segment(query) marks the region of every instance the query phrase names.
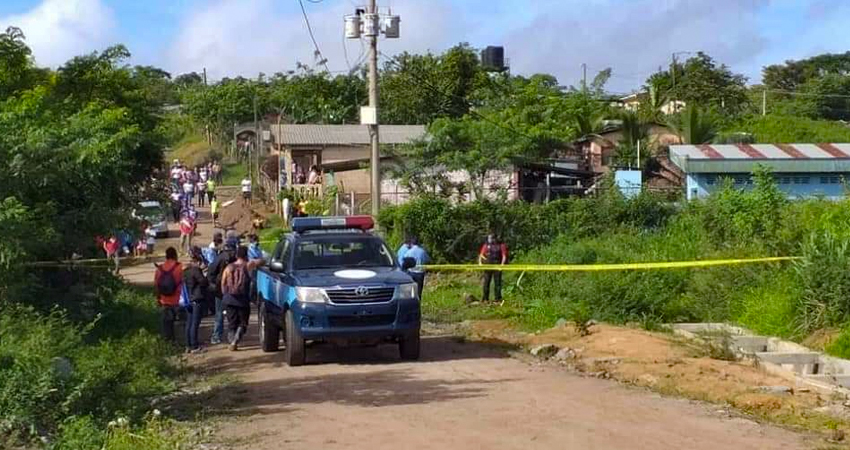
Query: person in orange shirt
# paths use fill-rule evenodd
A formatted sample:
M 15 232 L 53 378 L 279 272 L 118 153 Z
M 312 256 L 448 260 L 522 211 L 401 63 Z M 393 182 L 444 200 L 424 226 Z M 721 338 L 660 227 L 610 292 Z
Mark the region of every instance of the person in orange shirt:
M 183 269 L 178 260 L 177 250 L 173 247 L 169 247 L 166 251 L 166 261 L 157 267 L 154 279 L 154 287 L 157 298 L 158 304 L 161 309 L 162 319 L 162 334 L 163 338 L 171 342 L 175 342 L 174 324 L 178 317 L 179 313 L 179 302 L 182 290 L 183 276 Z

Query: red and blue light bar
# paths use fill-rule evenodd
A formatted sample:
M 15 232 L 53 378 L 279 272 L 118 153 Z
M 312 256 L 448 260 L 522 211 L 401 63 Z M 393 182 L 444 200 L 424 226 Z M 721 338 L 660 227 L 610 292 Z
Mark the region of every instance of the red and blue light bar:
M 314 230 L 352 229 L 359 229 L 365 231 L 374 228 L 374 219 L 370 216 L 347 216 L 345 217 L 310 217 L 294 218 L 292 222 L 292 230 L 297 233 Z

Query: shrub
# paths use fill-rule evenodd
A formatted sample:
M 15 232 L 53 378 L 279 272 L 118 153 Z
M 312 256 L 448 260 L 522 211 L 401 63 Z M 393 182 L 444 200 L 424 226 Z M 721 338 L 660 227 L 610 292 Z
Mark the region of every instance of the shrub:
M 155 307 L 149 297 L 133 289 L 119 292 L 116 301 L 101 300 L 106 306 L 103 314 L 91 322 L 80 324 L 71 320 L 66 312 L 57 308 L 49 313 L 40 313 L 34 308 L 11 303 L 4 306 L 4 314 L 0 316 L 0 412 L 0 447 L 27 442 L 38 437 L 52 437 L 59 431 L 81 435 L 87 434 L 83 430 L 92 426 L 103 426 L 118 414 L 139 420 L 145 414 L 151 397 L 164 394 L 172 388 L 169 376 L 175 371 L 168 361 L 174 350 L 144 328 L 148 314 L 137 314 L 137 319 L 117 315 L 118 310 L 128 315 L 131 304 L 143 312 L 153 312 Z M 86 417 L 79 422 L 68 422 L 70 417 Z M 113 327 L 126 327 L 120 333 Z

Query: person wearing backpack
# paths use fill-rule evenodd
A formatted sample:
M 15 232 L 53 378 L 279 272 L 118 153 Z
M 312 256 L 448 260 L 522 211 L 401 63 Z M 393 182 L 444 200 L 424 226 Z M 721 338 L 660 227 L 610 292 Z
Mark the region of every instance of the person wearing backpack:
M 241 245 L 236 252 L 236 260 L 226 267 L 222 276 L 221 287 L 223 296 L 222 303 L 225 309 L 224 314 L 227 319 L 229 334 L 230 351 L 236 351 L 239 343 L 247 330 L 250 313 L 250 292 L 251 280 L 250 271 L 256 264 L 249 264 L 247 247 Z
M 154 279 L 154 287 L 158 302 L 161 309 L 162 319 L 162 334 L 165 339 L 172 342 L 175 342 L 174 329 L 174 324 L 179 315 L 179 304 L 183 280 L 183 271 L 182 266 L 178 261 L 177 250 L 173 247 L 169 247 L 166 251 L 166 261 L 160 265 L 156 265 L 156 271 Z
M 183 272 L 183 281 L 185 284 L 190 304 L 186 327 L 187 351 L 191 353 L 198 353 L 203 351 L 198 338 L 198 332 L 204 312 L 207 308 L 208 298 L 208 281 L 203 272 L 202 267 L 204 264 L 203 256 L 199 247 L 196 246 L 191 249 L 191 261 Z
M 210 291 L 215 300 L 215 323 L 212 335 L 210 341 L 212 345 L 220 344 L 222 339 L 224 328 L 224 307 L 222 303 L 222 297 L 221 284 L 223 272 L 228 265 L 236 260 L 236 250 L 238 243 L 238 239 L 228 238 L 225 243 L 224 248 L 216 257 L 212 264 L 208 267 L 207 276 Z

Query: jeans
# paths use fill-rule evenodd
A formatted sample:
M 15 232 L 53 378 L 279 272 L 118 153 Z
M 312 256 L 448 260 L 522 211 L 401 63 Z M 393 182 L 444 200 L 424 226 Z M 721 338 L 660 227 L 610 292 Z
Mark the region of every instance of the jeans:
M 181 234 L 180 245 L 180 249 L 181 253 L 189 254 L 191 252 L 193 237 L 193 233 L 188 234 Z
M 107 256 L 107 260 L 111 260 L 111 264 L 113 264 L 113 269 L 115 274 L 118 274 L 120 271 L 120 259 L 119 252 Z
M 188 312 L 186 328 L 186 337 L 187 347 L 191 350 L 200 348 L 200 342 L 198 338 L 198 332 L 206 305 L 202 302 L 192 302 L 191 310 Z
M 215 322 L 213 332 L 211 338 L 211 342 L 216 343 L 221 342 L 223 334 L 224 328 L 224 317 L 223 312 L 222 297 L 215 297 Z
M 488 301 L 489 297 L 491 280 L 492 278 L 494 282 L 494 291 L 495 301 L 502 301 L 502 271 L 485 271 L 483 279 L 483 294 L 482 301 Z
M 247 330 L 250 313 L 250 306 L 243 306 L 227 305 L 225 308 L 225 316 L 227 317 L 228 327 L 228 339 L 230 343 L 239 343 Z
M 206 194 L 205 192 L 199 192 L 198 197 L 198 207 L 203 207 L 205 202 Z
M 162 327 L 161 332 L 164 339 L 170 342 L 175 342 L 175 334 L 174 325 L 179 316 L 178 307 L 174 306 L 161 306 L 161 325 Z

